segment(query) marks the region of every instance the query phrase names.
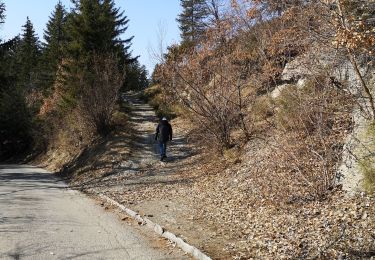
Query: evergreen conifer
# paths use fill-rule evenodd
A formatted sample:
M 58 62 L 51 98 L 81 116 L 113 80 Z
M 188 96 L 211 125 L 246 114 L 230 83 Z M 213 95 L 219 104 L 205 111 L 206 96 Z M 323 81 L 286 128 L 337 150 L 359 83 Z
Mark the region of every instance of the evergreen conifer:
M 181 45 L 189 47 L 198 43 L 204 36 L 206 28 L 206 20 L 208 16 L 208 7 L 205 0 L 181 0 L 182 14 L 181 12 L 176 20 L 180 23 L 179 27 L 181 31 L 181 35 L 182 41 Z
M 55 7 L 55 9 L 50 17 L 45 30 L 44 31 L 44 38 L 45 42 L 43 45 L 43 63 L 41 67 L 41 71 L 43 75 L 42 81 L 41 83 L 45 89 L 51 88 L 56 78 L 56 74 L 58 70 L 58 66 L 61 64 L 63 57 L 63 51 L 66 44 L 66 37 L 65 26 L 66 22 L 67 14 L 60 0 Z
M 19 65 L 18 76 L 18 82 L 20 86 L 27 90 L 37 87 L 36 84 L 38 77 L 38 64 L 40 56 L 40 50 L 38 38 L 35 33 L 32 22 L 30 20 L 28 16 L 26 22 L 23 26 L 23 33 L 21 39 L 21 43 L 20 48 L 18 52 L 18 61 Z

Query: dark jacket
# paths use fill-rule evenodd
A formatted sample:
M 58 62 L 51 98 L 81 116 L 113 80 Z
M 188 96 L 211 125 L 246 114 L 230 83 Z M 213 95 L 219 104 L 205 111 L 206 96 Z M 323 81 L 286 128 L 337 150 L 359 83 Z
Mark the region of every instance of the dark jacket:
M 156 129 L 155 140 L 159 138 L 159 142 L 166 142 L 172 140 L 172 128 L 170 124 L 169 124 L 167 120 L 161 120 Z

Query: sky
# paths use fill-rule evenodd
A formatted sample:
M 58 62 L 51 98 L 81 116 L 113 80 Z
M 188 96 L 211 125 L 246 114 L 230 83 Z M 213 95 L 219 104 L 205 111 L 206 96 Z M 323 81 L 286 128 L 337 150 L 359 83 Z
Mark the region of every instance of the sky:
M 161 39 L 163 39 L 163 48 L 169 45 L 180 41 L 180 34 L 176 20 L 177 15 L 181 12 L 180 0 L 115 0 L 116 6 L 120 7 L 129 20 L 128 29 L 123 37 L 124 38 L 134 37 L 131 48 L 133 56 L 140 55 L 139 60 L 142 65 L 145 65 L 150 75 L 157 61 L 153 55 L 150 55 L 153 51 L 159 53 Z M 25 24 L 27 15 L 29 17 L 40 40 L 43 41 L 43 31 L 50 16 L 58 0 L 0 0 L 1 2 L 5 3 L 6 9 L 6 16 L 5 23 L 0 28 L 0 39 L 10 39 L 22 32 L 22 25 Z M 70 0 L 62 0 L 63 5 L 69 10 L 72 5 Z

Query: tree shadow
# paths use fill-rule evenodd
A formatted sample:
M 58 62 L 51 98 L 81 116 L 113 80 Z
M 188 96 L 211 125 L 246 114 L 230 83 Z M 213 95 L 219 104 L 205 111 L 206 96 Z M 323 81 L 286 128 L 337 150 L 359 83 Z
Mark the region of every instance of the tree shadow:
M 67 187 L 65 183 L 60 179 L 51 173 L 43 172 L 38 172 L 35 167 L 23 165 L 0 165 L 0 187 L 2 191 L 0 192 L 0 196 L 5 196 L 21 192 L 33 190 L 56 189 L 66 189 Z M 35 202 L 35 200 L 29 197 L 23 196 L 18 196 L 17 199 L 30 202 Z M 12 187 L 12 190 L 9 190 L 9 187 Z

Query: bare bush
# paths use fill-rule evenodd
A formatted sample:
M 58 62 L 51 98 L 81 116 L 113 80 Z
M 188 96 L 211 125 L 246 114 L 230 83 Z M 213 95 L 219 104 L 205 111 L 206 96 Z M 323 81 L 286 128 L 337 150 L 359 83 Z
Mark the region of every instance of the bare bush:
M 343 92 L 335 87 L 328 79 L 317 77 L 309 80 L 303 89 L 299 89 L 292 87 L 283 91 L 275 102 L 275 114 L 276 128 L 269 140 L 269 149 L 272 157 L 267 166 L 269 173 L 259 179 L 267 178 L 267 193 L 282 200 L 300 200 L 320 198 L 324 196 L 328 190 L 334 188 L 337 183 L 337 168 L 340 161 L 344 142 L 347 133 L 351 131 L 352 124 L 350 115 L 352 110 L 354 101 L 352 96 Z
M 231 146 L 232 142 L 231 137 L 232 130 L 240 126 L 247 137 L 250 132 L 244 118 L 245 109 L 251 99 L 251 93 L 244 91 L 246 79 L 248 72 L 248 64 L 245 62 L 236 62 L 236 58 L 232 55 L 233 45 L 221 42 L 218 46 L 213 47 L 214 42 L 218 37 L 223 38 L 222 32 L 214 31 L 210 36 L 208 41 L 200 46 L 199 50 L 195 50 L 189 54 L 183 53 L 178 53 L 179 49 L 171 49 L 166 62 L 159 68 L 158 77 L 164 87 L 168 88 L 169 92 L 173 94 L 183 106 L 191 112 L 200 134 L 200 139 L 206 141 L 206 144 L 215 145 L 221 151 Z
M 85 74 L 80 78 L 82 89 L 79 103 L 79 107 L 82 116 L 89 127 L 93 127 L 98 134 L 102 135 L 107 135 L 111 129 L 111 120 L 118 97 L 118 93 L 123 83 L 124 75 L 119 69 L 116 57 L 112 55 L 102 56 L 104 55 L 94 55 L 92 64 L 92 68 L 90 68 L 90 72 Z

